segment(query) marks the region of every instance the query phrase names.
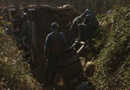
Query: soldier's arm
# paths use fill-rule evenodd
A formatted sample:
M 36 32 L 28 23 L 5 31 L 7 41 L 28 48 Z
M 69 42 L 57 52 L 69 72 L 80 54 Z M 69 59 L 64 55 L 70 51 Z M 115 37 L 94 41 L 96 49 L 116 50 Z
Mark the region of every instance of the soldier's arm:
M 49 44 L 49 36 L 48 34 L 45 41 L 44 50 L 44 56 L 47 57 L 48 56 Z

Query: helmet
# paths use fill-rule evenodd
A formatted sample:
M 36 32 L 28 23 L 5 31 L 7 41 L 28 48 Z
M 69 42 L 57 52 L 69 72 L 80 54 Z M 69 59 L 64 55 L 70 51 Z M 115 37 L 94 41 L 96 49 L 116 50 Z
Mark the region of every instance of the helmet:
M 60 26 L 55 22 L 54 21 L 51 25 L 51 30 L 54 31 Z
M 22 16 L 22 18 L 28 18 L 30 16 L 26 13 L 25 12 Z
M 89 14 L 92 12 L 88 9 L 86 9 L 84 13 Z
M 86 11 L 81 15 L 81 17 L 85 17 L 87 14 L 91 14 L 91 11 L 88 9 L 84 10 Z

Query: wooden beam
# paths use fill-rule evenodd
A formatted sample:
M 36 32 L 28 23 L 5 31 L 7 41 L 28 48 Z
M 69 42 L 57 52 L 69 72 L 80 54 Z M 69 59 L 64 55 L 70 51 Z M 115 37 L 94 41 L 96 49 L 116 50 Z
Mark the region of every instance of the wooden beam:
M 36 35 L 35 30 L 35 22 L 32 22 L 32 44 L 34 49 L 36 50 L 36 36 L 35 33 Z
M 78 49 L 77 53 L 80 54 L 84 49 L 85 45 L 83 45 Z
M 85 43 L 86 42 L 80 41 L 75 40 L 75 43 L 79 43 L 84 45 Z

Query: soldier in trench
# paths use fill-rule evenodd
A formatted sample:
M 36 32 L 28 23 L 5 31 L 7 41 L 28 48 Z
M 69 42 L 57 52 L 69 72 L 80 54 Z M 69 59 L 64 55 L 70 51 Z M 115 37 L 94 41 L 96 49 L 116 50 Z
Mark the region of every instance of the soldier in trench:
M 79 36 L 79 34 L 78 25 L 83 22 L 86 15 L 87 15 L 87 11 L 85 11 L 85 12 L 81 14 L 81 15 L 76 17 L 73 21 L 71 27 L 70 25 L 69 34 L 69 39 L 68 43 L 69 41 L 69 46 L 71 46 L 74 42 L 75 38 L 78 38 Z
M 31 37 L 30 34 L 31 36 L 31 27 L 29 19 L 29 15 L 26 13 L 25 12 L 22 16 L 22 25 L 20 29 L 15 32 L 16 33 L 17 33 L 15 37 L 15 39 L 19 41 L 20 42 L 26 42 L 24 43 L 30 47 L 31 47 L 31 39 L 30 41 Z
M 17 45 L 21 48 L 19 49 L 23 49 L 29 51 L 31 54 L 32 50 L 32 46 L 31 37 L 32 39 L 31 32 L 31 27 L 29 19 L 29 15 L 26 13 L 25 13 L 22 15 L 21 24 L 18 30 L 13 30 L 8 33 L 10 34 L 14 34 L 14 39 L 17 41 Z M 31 53 L 30 51 L 31 49 Z
M 96 17 L 93 15 L 89 9 L 86 10 L 86 15 L 84 20 L 82 24 L 79 24 L 79 30 L 80 34 L 79 39 L 81 41 L 87 42 L 85 41 L 91 41 L 92 37 L 93 37 L 93 33 L 98 29 L 99 24 Z
M 18 41 L 17 42 L 17 46 L 18 44 L 19 49 L 21 49 L 25 51 L 25 56 L 26 54 L 25 58 L 28 59 L 30 56 L 30 54 L 32 58 L 32 55 L 34 59 L 33 52 L 32 37 L 31 31 L 31 27 L 29 19 L 29 15 L 26 13 L 25 13 L 21 16 L 19 29 L 15 30 L 8 30 L 10 31 L 6 33 L 13 35 L 11 34 L 14 34 L 14 40 Z M 15 23 L 17 22 L 13 21 L 11 22 L 15 22 Z
M 51 30 L 52 32 L 47 35 L 44 47 L 44 55 L 47 59 L 46 60 L 46 64 L 45 79 L 45 84 L 52 84 L 56 74 L 58 67 L 58 54 L 64 50 L 66 49 L 67 45 L 67 43 L 63 34 L 64 33 L 58 32 L 58 29 L 59 25 L 55 22 L 54 21 L 51 25 Z

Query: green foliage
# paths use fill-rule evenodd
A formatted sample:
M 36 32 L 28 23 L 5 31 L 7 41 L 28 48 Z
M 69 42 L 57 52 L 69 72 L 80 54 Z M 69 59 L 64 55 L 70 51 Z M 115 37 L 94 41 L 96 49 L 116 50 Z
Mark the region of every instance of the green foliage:
M 99 14 L 95 17 L 100 18 L 102 18 L 106 16 L 103 14 Z
M 94 76 L 91 78 L 90 79 L 96 86 L 97 90 L 129 90 L 130 88 L 130 81 L 129 83 L 130 77 L 129 79 L 130 75 L 130 53 L 130 13 L 129 15 L 130 10 L 129 7 L 119 7 L 121 8 L 117 8 L 112 14 L 108 16 L 104 19 L 106 22 L 104 25 L 99 28 L 95 34 L 95 37 L 92 42 L 90 47 L 90 44 L 87 49 L 88 50 L 91 52 L 91 56 L 89 56 L 89 60 L 93 56 L 97 66 Z M 88 56 L 85 57 L 88 59 Z M 95 53 L 96 50 L 97 53 Z M 94 50 L 94 53 L 93 51 Z
M 23 52 L 18 50 L 17 45 L 16 47 L 16 42 L 12 40 L 12 37 L 6 35 L 4 29 L 0 29 L 0 90 L 41 90 L 40 84 L 38 84 L 36 80 L 32 78 L 32 75 L 30 71 L 30 67 L 27 62 L 23 61 L 22 55 L 23 57 Z M 6 22 L 5 24 L 7 24 Z

